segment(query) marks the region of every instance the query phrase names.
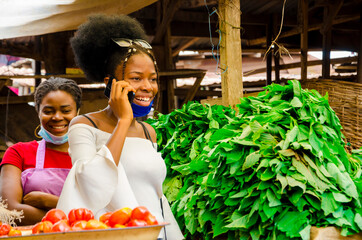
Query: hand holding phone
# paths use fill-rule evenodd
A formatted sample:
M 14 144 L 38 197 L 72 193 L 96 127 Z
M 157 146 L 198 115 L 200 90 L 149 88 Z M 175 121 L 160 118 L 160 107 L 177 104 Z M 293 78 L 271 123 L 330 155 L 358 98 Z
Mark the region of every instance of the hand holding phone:
M 105 96 L 109 99 L 110 98 L 110 94 L 112 86 L 112 80 L 115 79 L 117 80 L 115 81 L 118 81 L 117 78 L 116 78 L 112 75 L 110 75 L 109 78 L 109 80 L 104 91 Z M 129 92 L 128 93 L 128 99 L 130 103 L 132 103 L 135 95 L 135 93 L 131 91 Z

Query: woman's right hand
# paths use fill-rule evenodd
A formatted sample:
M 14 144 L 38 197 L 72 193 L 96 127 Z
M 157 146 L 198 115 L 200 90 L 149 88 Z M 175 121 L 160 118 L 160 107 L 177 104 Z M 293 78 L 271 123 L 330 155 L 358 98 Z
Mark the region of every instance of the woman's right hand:
M 37 208 L 42 209 L 49 210 L 56 207 L 58 200 L 59 197 L 48 193 L 46 193 L 39 191 L 34 191 L 30 192 L 23 197 L 23 203 L 34 207 Z
M 114 114 L 117 118 L 118 120 L 123 119 L 127 119 L 132 120 L 133 118 L 133 113 L 130 102 L 129 103 L 128 97 L 128 93 L 131 91 L 135 92 L 136 91 L 128 82 L 124 81 L 116 81 L 116 79 L 112 79 L 112 86 L 109 100 L 108 104 L 109 104 Z

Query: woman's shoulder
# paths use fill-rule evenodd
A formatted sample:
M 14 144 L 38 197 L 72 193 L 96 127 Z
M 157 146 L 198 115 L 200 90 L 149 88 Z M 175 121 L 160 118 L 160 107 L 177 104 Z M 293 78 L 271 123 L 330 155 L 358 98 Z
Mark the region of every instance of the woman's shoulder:
M 93 135 L 101 135 L 106 134 L 108 135 L 109 133 L 103 130 L 103 125 L 102 120 L 97 114 L 93 113 L 87 113 L 87 114 L 76 116 L 78 117 L 73 118 L 70 124 L 69 129 L 69 133 L 80 130 L 80 131 L 84 131 L 85 130 Z
M 1 164 L 5 164 L 9 163 L 13 165 L 15 165 L 19 168 L 22 169 L 22 162 L 25 159 L 32 161 L 36 153 L 38 145 L 38 142 L 35 140 L 28 142 L 19 142 L 14 144 L 7 149 L 1 162 Z
M 144 122 L 142 122 L 147 129 L 150 135 L 153 142 L 156 142 L 157 136 L 154 128 L 148 123 L 143 121 Z
M 29 148 L 37 148 L 38 146 L 38 142 L 35 140 L 27 142 L 18 142 L 10 146 L 8 149 L 20 149 L 25 150 Z
M 94 117 L 94 114 L 96 113 L 87 113 L 89 114 L 85 114 L 79 115 L 72 119 L 71 124 L 70 122 L 70 127 L 71 127 L 78 124 L 85 124 L 92 127 L 97 128 L 98 128 L 97 123 L 98 121 L 96 117 Z

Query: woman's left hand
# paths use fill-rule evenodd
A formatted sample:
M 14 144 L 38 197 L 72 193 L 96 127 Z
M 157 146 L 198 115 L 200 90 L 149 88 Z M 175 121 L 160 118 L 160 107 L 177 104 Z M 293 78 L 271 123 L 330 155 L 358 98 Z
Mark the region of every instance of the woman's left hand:
M 23 197 L 23 203 L 41 209 L 49 210 L 56 207 L 58 200 L 59 197 L 48 193 L 46 193 L 39 191 L 34 191 L 27 194 Z

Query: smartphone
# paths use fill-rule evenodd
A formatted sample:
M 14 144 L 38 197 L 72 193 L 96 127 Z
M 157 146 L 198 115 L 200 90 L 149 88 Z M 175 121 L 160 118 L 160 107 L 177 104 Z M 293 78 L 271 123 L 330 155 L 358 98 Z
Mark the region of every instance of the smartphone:
M 118 81 L 114 76 L 110 75 L 110 78 L 108 82 L 104 91 L 105 96 L 108 98 L 110 98 L 110 94 L 112 85 L 112 80 L 115 79 L 117 80 L 115 81 Z M 128 91 L 128 99 L 130 103 L 132 103 L 135 95 L 134 92 L 130 91 L 129 93 Z

